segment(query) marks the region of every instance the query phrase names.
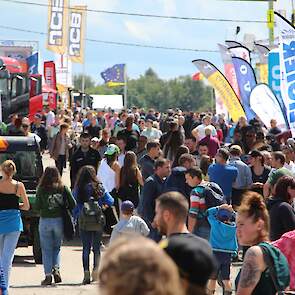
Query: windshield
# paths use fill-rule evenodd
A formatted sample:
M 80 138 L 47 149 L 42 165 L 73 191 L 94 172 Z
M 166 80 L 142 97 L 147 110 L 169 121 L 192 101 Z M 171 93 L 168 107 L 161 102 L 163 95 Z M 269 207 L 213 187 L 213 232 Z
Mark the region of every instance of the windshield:
M 7 90 L 8 92 L 7 85 L 7 79 L 1 79 L 0 77 L 0 95 L 7 95 Z
M 0 153 L 0 164 L 1 164 L 6 160 L 13 160 L 16 165 L 16 168 L 17 172 L 15 176 L 15 178 L 22 180 L 24 179 L 28 179 L 34 177 L 39 177 L 37 174 L 38 168 L 37 164 L 38 166 L 37 156 L 35 151 L 18 151 L 14 153 Z

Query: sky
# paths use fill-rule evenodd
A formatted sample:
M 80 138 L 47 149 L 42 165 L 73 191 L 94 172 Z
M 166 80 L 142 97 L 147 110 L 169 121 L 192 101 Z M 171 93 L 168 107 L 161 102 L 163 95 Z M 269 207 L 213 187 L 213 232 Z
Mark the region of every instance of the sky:
M 217 43 L 222 43 L 227 39 L 242 41 L 245 34 L 254 34 L 257 40 L 266 39 L 268 35 L 268 30 L 265 23 L 254 23 L 218 22 L 164 19 L 116 15 L 88 12 L 86 38 L 120 42 L 126 42 L 160 46 L 217 50 Z M 143 74 L 150 67 L 154 69 L 159 76 L 164 79 L 174 78 L 183 75 L 192 75 L 197 71 L 191 61 L 198 58 L 207 59 L 222 69 L 221 59 L 219 53 L 179 51 L 159 49 L 130 47 L 104 44 L 85 41 L 85 59 L 84 72 L 89 75 L 98 83 L 104 83 L 99 73 L 117 63 L 125 63 L 127 67 L 128 78 L 136 78 Z M 70 0 L 71 5 L 84 4 L 90 9 L 121 11 L 137 13 L 207 18 L 220 18 L 246 20 L 254 20 L 265 21 L 268 7 L 267 2 L 257 1 L 196 0 Z M 54 60 L 54 54 L 46 49 L 46 36 L 30 33 L 4 29 L 1 26 L 10 26 L 18 28 L 43 32 L 47 32 L 47 7 L 20 4 L 0 0 L 1 18 L 0 23 L 0 40 L 29 40 L 38 42 L 40 54 L 43 60 Z M 292 0 L 276 0 L 275 9 L 286 10 L 289 18 L 292 7 Z M 83 67 L 79 64 L 73 64 L 73 74 L 83 73 Z M 47 4 L 48 0 L 20 0 Z M 236 37 L 235 32 L 237 25 L 242 29 Z

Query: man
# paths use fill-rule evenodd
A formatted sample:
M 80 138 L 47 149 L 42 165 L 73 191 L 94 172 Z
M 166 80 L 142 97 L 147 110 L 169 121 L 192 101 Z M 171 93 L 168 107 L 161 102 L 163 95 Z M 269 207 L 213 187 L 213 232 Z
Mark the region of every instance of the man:
M 141 135 L 146 136 L 148 141 L 155 140 L 159 140 L 161 137 L 162 133 L 157 130 L 157 129 L 153 127 L 153 121 L 152 119 L 148 119 L 145 124 L 146 128 L 141 132 Z
M 242 151 L 241 147 L 237 145 L 236 145 L 231 146 L 229 153 L 230 151 L 229 165 L 236 167 L 238 172 L 237 177 L 233 185 L 232 192 L 232 205 L 238 207 L 241 203 L 243 194 L 246 190 L 251 188 L 253 182 L 252 179 L 252 173 L 250 167 L 241 160 L 240 156 L 242 155 Z
M 162 234 L 167 236 L 167 239 L 160 242 L 160 245 L 174 261 L 178 267 L 183 284 L 185 294 L 205 294 L 206 287 L 208 280 L 214 269 L 214 260 L 211 247 L 206 241 L 190 233 L 187 228 L 186 224 L 189 206 L 187 201 L 184 196 L 177 192 L 169 192 L 161 195 L 156 201 L 156 214 L 154 220 L 154 224 Z
M 140 135 L 139 138 L 138 144 L 136 152 L 137 160 L 138 161 L 145 155 L 147 154 L 147 143 L 148 141 L 146 136 Z
M 80 146 L 74 153 L 71 159 L 70 164 L 71 168 L 70 173 L 71 181 L 71 185 L 72 189 L 74 187 L 77 174 L 80 168 L 86 165 L 90 165 L 94 167 L 97 172 L 98 165 L 101 160 L 101 158 L 99 152 L 95 150 L 90 147 L 91 143 L 90 135 L 87 133 L 82 133 L 80 136 Z
M 289 176 L 294 177 L 294 174 L 286 168 L 284 167 L 286 159 L 284 154 L 281 151 L 277 151 L 272 153 L 272 157 L 271 164 L 272 168 L 274 168 L 270 173 L 267 181 L 264 185 L 263 190 L 263 194 L 265 198 L 267 198 L 272 194 L 274 193 L 275 185 L 281 177 L 285 176 L 285 175 Z
M 55 164 L 61 176 L 62 176 L 63 170 L 66 166 L 67 161 L 69 157 L 69 150 L 72 146 L 71 147 L 70 139 L 67 133 L 69 129 L 69 125 L 65 123 L 62 123 L 60 127 L 60 131 L 57 133 L 53 139 L 51 147 L 49 153 L 50 151 L 50 157 L 54 159 L 55 160 Z
M 186 176 L 186 181 L 189 186 L 193 188 L 190 195 L 190 205 L 188 223 L 188 228 L 190 232 L 194 234 L 207 240 L 209 240 L 210 234 L 210 226 L 207 219 L 207 207 L 204 194 L 205 190 L 205 183 L 203 180 L 202 171 L 196 167 L 192 167 L 186 171 L 185 178 Z
M 268 133 L 273 135 L 277 135 L 281 133 L 282 131 L 277 127 L 277 123 L 276 119 L 271 119 L 270 122 L 271 128 L 270 128 Z
M 189 151 L 191 155 L 196 156 L 198 155 L 197 146 L 196 138 L 192 136 L 190 136 L 185 139 L 185 143 L 184 143 L 189 149 Z
M 139 132 L 134 130 L 133 127 L 134 119 L 132 116 L 128 116 L 126 120 L 125 127 L 124 129 L 118 132 L 117 137 L 118 139 L 125 138 L 126 142 L 126 151 L 136 151 L 138 141 L 139 137 Z
M 208 154 L 212 160 L 213 157 L 214 158 L 217 152 L 220 147 L 219 140 L 215 137 L 212 136 L 212 130 L 211 128 L 207 126 L 205 129 L 205 137 L 201 140 L 200 140 L 199 144 L 203 144 L 203 143 L 207 145 L 208 149 Z
M 15 122 L 18 117 L 18 115 L 16 114 L 13 114 L 9 115 L 10 124 L 9 122 L 7 125 L 6 131 L 8 135 L 11 135 L 15 133 L 16 131 L 16 129 Z
M 147 143 L 147 154 L 143 156 L 143 157 L 139 159 L 139 164 L 143 179 L 144 180 L 145 180 L 154 173 L 154 167 L 156 159 L 160 156 L 160 151 L 161 153 L 159 142 L 155 141 L 151 141 Z
M 89 133 L 92 139 L 94 137 L 100 138 L 101 130 L 101 129 L 100 125 L 98 125 L 96 117 L 92 117 L 90 121 L 90 125 L 88 125 L 88 126 L 84 128 L 85 132 Z
M 154 174 L 147 178 L 144 184 L 142 192 L 142 204 L 141 208 L 142 216 L 148 225 L 151 231 L 150 234 L 150 238 L 156 241 L 159 241 L 161 237 L 156 230 L 152 227 L 152 223 L 155 215 L 155 204 L 157 197 L 159 197 L 163 191 L 164 187 L 164 181 L 166 177 L 170 174 L 171 170 L 170 161 L 166 159 L 160 158 L 155 162 L 155 170 Z
M 201 142 L 200 144 L 199 142 L 198 149 L 198 155 L 196 157 L 196 163 L 199 168 L 200 164 L 202 156 L 209 156 L 209 150 L 207 144 L 203 142 Z
M 92 111 L 88 111 L 86 115 L 86 117 L 83 121 L 82 123 L 83 129 L 83 130 L 91 124 L 91 119 L 93 118 L 93 114 Z
M 217 132 L 214 126 L 212 125 L 211 124 L 211 118 L 209 115 L 205 115 L 202 119 L 202 124 L 198 126 L 192 130 L 192 135 L 197 139 L 197 143 L 205 137 L 205 128 L 208 127 L 210 128 L 212 132 L 211 131 L 212 136 L 217 136 Z
M 110 135 L 110 133 L 108 129 L 106 128 L 102 130 L 102 137 L 99 142 L 99 150 L 101 157 L 102 159 L 109 143 Z
M 286 160 L 284 166 L 286 168 L 293 173 L 295 173 L 294 153 L 294 151 L 292 147 L 288 145 L 283 145 L 281 148 L 282 151 L 285 156 Z
M 45 151 L 47 147 L 47 143 L 48 139 L 46 130 L 45 126 L 41 123 L 42 121 L 42 115 L 38 113 L 34 115 L 34 122 L 31 127 L 31 131 L 39 136 L 41 140 L 40 144 L 40 148 L 43 153 Z
M 230 204 L 231 202 L 232 190 L 232 186 L 236 179 L 238 175 L 238 171 L 236 167 L 227 164 L 227 161 L 229 157 L 229 153 L 226 149 L 222 148 L 220 148 L 217 153 L 215 157 L 216 161 L 216 163 L 210 165 L 208 171 L 209 178 L 210 182 L 214 182 L 219 185 L 223 192 L 226 197 L 228 203 Z
M 52 124 L 53 125 L 55 122 L 55 114 L 50 108 L 47 104 L 45 107 L 44 105 L 43 111 L 44 109 L 44 113 L 46 117 L 46 121 L 45 125 L 47 130 L 49 130 Z
M 192 155 L 188 154 L 183 154 L 179 159 L 179 166 L 173 168 L 171 174 L 167 179 L 165 183 L 165 190 L 166 192 L 171 191 L 176 191 L 181 193 L 189 200 L 190 193 L 192 188 L 186 183 L 186 181 L 185 174 L 187 170 L 196 165 L 196 163 L 195 159 Z

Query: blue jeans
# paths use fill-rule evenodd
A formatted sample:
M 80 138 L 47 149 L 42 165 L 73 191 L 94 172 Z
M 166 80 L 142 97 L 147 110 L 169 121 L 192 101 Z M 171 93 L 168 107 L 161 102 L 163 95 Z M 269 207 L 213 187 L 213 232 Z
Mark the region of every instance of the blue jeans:
M 102 237 L 102 231 L 88 231 L 80 230 L 80 237 L 82 241 L 83 249 L 82 257 L 83 267 L 84 271 L 89 271 L 89 258 L 92 247 L 93 254 L 94 256 L 93 269 L 97 269 L 98 267 L 99 262 L 100 258 L 100 249 Z
M 5 286 L 8 290 L 9 284 L 9 277 L 15 250 L 20 235 L 20 231 L 17 231 L 13 232 L 1 234 L 0 235 L 0 259 L 1 267 L 3 271 Z
M 42 256 L 45 275 L 50 275 L 54 266 L 59 268 L 60 262 L 60 249 L 62 244 L 63 234 L 63 221 L 61 217 L 55 218 L 42 218 L 41 216 L 39 223 L 39 231 L 41 248 L 42 252 Z

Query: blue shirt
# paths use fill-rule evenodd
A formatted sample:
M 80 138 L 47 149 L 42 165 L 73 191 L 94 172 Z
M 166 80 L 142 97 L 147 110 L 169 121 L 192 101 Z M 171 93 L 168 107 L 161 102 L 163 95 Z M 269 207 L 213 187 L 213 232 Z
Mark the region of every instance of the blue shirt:
M 250 167 L 242 161 L 241 160 L 239 157 L 231 157 L 229 161 L 229 165 L 236 167 L 238 171 L 238 174 L 235 182 L 233 185 L 234 188 L 239 189 L 243 189 L 247 188 L 251 186 L 253 182 L 252 181 L 252 173 Z
M 211 182 L 214 182 L 218 184 L 222 190 L 227 199 L 231 198 L 232 192 L 232 187 L 237 177 L 238 173 L 238 171 L 236 167 L 228 165 L 222 165 L 218 163 L 216 163 L 210 165 L 208 171 L 209 178 Z
M 16 209 L 9 209 L 7 210 L 0 210 L 0 234 L 3 234 L 18 231 L 23 231 L 23 225 L 21 217 L 21 213 L 20 210 Z

